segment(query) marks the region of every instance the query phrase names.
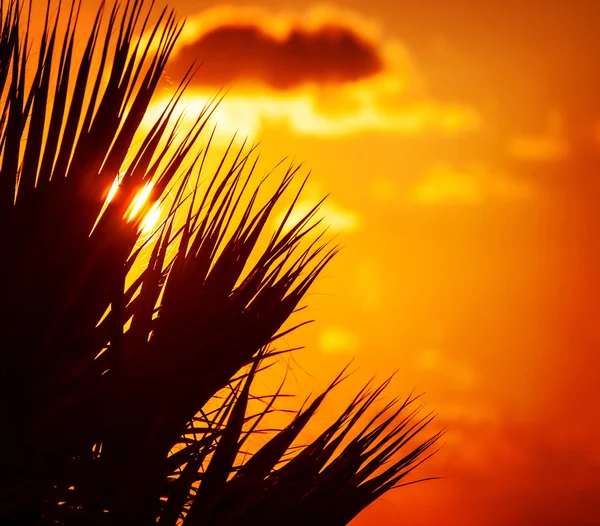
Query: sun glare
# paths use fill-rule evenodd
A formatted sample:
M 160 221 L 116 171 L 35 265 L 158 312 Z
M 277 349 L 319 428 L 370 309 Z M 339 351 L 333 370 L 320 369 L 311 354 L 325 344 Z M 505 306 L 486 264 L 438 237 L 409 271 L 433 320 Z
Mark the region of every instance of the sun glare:
M 138 193 L 133 200 L 128 211 L 128 221 L 130 221 L 136 217 L 148 199 L 152 191 L 154 184 L 153 182 L 148 182 Z
M 154 182 L 147 182 L 144 186 L 135 196 L 125 214 L 128 222 L 129 222 L 139 215 L 149 198 L 154 187 Z M 156 201 L 146 213 L 139 227 L 139 233 L 146 235 L 150 234 L 160 219 L 162 209 Z M 108 192 L 104 205 L 94 226 L 92 232 L 95 228 L 110 202 L 114 199 L 125 174 L 123 173 L 116 176 Z
M 140 231 L 143 235 L 147 235 L 151 233 L 158 222 L 160 218 L 162 210 L 157 201 L 150 209 L 146 215 L 140 227 Z
M 106 200 L 106 204 L 110 203 L 115 196 L 117 192 L 119 186 L 123 178 L 124 174 L 118 174 L 109 190 Z

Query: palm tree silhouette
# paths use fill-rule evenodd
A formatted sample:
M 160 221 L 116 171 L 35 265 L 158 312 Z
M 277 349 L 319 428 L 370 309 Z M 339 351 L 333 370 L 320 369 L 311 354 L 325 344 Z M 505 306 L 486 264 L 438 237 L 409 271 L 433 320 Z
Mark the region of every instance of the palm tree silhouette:
M 245 446 L 284 394 L 281 388 L 265 398 L 252 395 L 252 381 L 278 354 L 273 342 L 292 329 L 284 325 L 316 278 L 338 249 L 325 240 L 315 208 L 290 227 L 288 221 L 301 190 L 293 194 L 283 220 L 267 243 L 266 225 L 297 179 L 299 167 L 291 165 L 265 197 L 265 178 L 256 178 L 254 148 L 229 146 L 215 170 L 208 174 L 205 162 L 211 139 L 202 150 L 199 140 L 220 97 L 212 99 L 187 133 L 177 133 L 179 121 L 175 108 L 193 73 L 191 67 L 162 113 L 146 132 L 141 126 L 166 63 L 183 26 L 166 8 L 154 18 L 140 0 L 98 11 L 79 59 L 73 51 L 80 5 L 71 4 L 62 29 L 48 2 L 43 34 L 34 54 L 30 54 L 29 29 L 32 7 L 12 0 L 1 4 L 0 65 L 1 120 L 0 213 L 0 326 L 3 337 L 0 347 L 0 520 L 1 524 L 127 525 L 266 524 L 345 524 L 378 496 L 404 483 L 406 476 L 428 457 L 441 432 L 413 446 L 408 444 L 434 417 L 417 417 L 413 396 L 393 401 L 374 413 L 374 403 L 390 381 L 365 386 L 320 436 L 302 448 L 296 440 L 330 391 L 345 378 L 345 371 L 252 454 L 244 456 Z M 166 212 L 149 235 L 143 234 L 144 218 L 159 204 Z M 143 252 L 148 255 L 145 267 L 133 266 Z

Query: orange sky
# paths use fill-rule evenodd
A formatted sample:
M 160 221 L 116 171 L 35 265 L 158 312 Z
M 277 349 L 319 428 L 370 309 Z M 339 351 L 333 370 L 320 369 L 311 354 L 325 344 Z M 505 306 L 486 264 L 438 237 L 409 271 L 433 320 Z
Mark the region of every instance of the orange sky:
M 449 427 L 445 448 L 418 473 L 422 476 L 441 475 L 449 478 L 392 492 L 365 511 L 354 524 L 403 524 L 413 526 L 579 526 L 600 524 L 600 456 L 597 445 L 600 421 L 593 417 L 598 400 L 600 325 L 600 251 L 597 247 L 600 152 L 600 3 L 594 0 L 355 0 L 326 5 L 303 1 L 231 1 L 227 8 L 193 0 L 171 0 L 170 4 L 190 20 L 168 73 L 174 80 L 194 57 L 205 61 L 186 102 L 192 110 L 224 84 L 232 89 L 217 114 L 225 139 L 235 130 L 260 141 L 265 168 L 289 154 L 306 163 L 313 173 L 303 207 L 328 192 L 332 195 L 324 211 L 345 248 L 308 295 L 308 313 L 318 321 L 287 340 L 307 345 L 295 358 L 315 379 L 297 370 L 300 393 L 321 388 L 354 356 L 357 372 L 332 398 L 318 420 L 323 423 L 358 386 L 375 373 L 381 378 L 398 369 L 393 388 L 403 395 L 415 387 L 440 414 L 436 425 Z M 159 96 L 169 94 L 169 82 L 159 88 Z M 85 2 L 91 16 L 97 3 Z

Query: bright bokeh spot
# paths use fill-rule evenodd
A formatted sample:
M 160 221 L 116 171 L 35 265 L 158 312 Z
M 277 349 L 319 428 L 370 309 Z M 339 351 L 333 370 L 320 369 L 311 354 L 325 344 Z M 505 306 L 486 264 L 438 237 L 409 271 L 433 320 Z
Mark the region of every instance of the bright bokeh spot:
M 358 335 L 342 327 L 330 326 L 323 330 L 319 336 L 319 349 L 325 354 L 333 355 L 348 354 L 354 354 L 358 351 L 359 343 Z

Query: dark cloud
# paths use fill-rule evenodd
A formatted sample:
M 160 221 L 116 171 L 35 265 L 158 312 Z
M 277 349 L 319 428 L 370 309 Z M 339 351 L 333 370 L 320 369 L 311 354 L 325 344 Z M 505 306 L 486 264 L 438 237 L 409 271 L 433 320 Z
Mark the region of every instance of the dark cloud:
M 202 35 L 194 42 L 182 46 L 165 71 L 174 80 L 180 79 L 194 59 L 204 62 L 194 81 L 195 86 L 228 86 L 241 82 L 258 82 L 276 89 L 290 89 L 307 83 L 330 84 L 339 84 L 368 77 L 380 71 L 383 65 L 376 48 L 351 29 L 330 24 L 313 31 L 293 27 L 284 38 L 277 38 L 263 31 L 258 25 L 243 24 L 224 24 Z

